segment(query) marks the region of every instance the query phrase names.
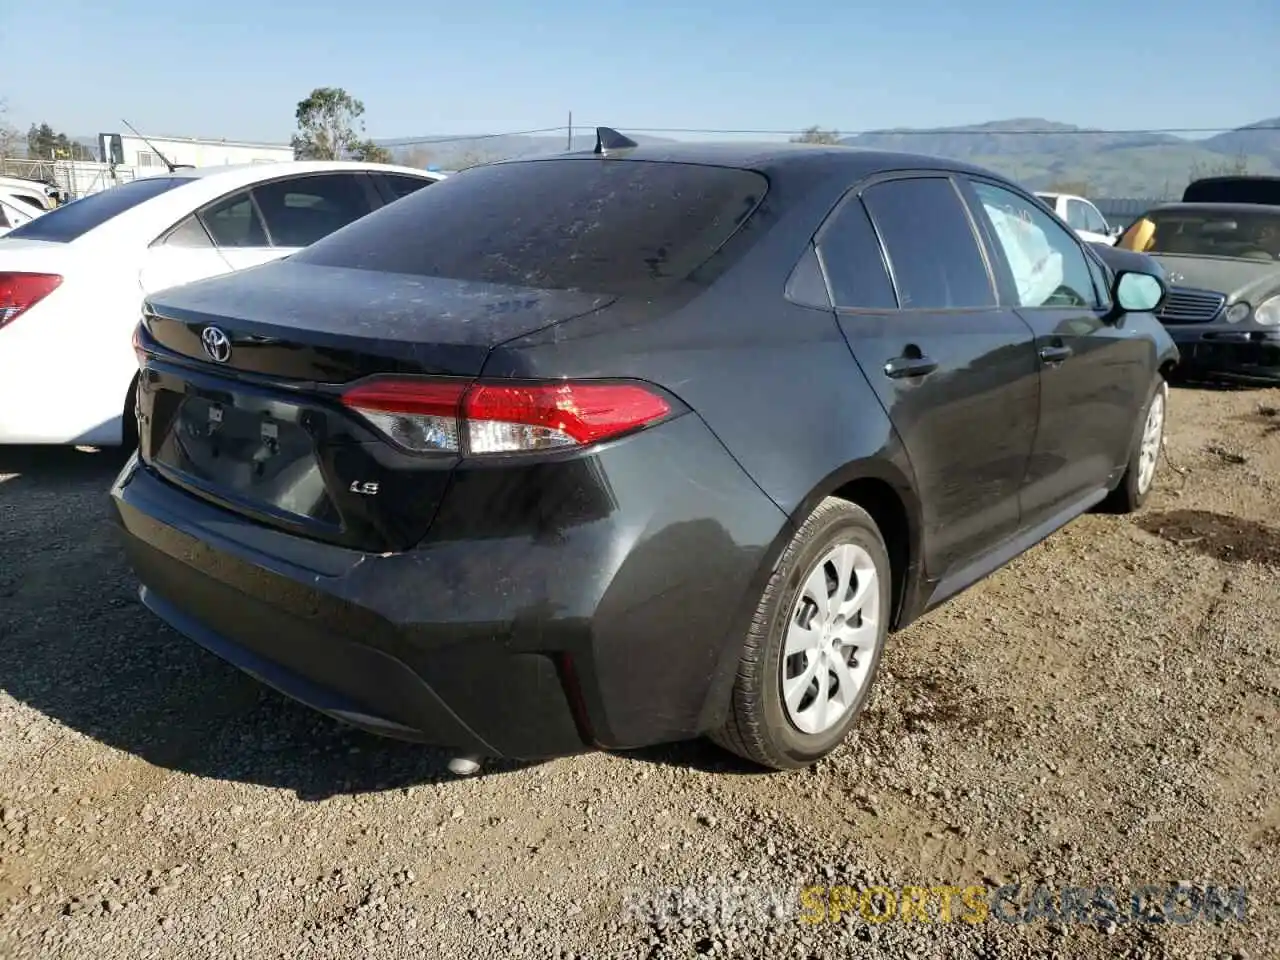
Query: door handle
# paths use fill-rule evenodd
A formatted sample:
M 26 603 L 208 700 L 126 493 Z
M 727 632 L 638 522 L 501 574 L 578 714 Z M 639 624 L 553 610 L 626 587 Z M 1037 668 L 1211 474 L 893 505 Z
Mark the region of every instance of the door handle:
M 1069 346 L 1046 346 L 1039 349 L 1039 356 L 1042 361 L 1046 363 L 1060 363 L 1070 357 L 1073 351 Z
M 894 379 L 908 378 L 928 375 L 937 369 L 938 362 L 924 356 L 909 356 L 905 355 L 893 359 L 887 362 L 884 367 L 884 372 L 887 377 Z

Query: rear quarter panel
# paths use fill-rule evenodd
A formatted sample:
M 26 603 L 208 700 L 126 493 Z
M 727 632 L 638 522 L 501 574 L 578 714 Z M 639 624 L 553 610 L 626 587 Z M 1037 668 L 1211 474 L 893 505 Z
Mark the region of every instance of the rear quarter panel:
M 902 501 L 911 525 L 910 557 L 919 557 L 919 506 L 914 496 L 910 465 L 889 420 L 845 342 L 832 311 L 797 305 L 784 298 L 785 283 L 820 222 L 850 183 L 833 179 L 804 186 L 773 183 L 758 212 L 723 251 L 730 258 L 746 247 L 731 267 L 717 274 L 714 262 L 703 273 L 713 277 L 661 302 L 620 302 L 604 310 L 503 344 L 492 352 L 483 375 L 502 377 L 632 377 L 653 382 L 672 392 L 699 415 L 742 468 L 792 522 L 781 528 L 767 555 L 773 565 L 792 532 L 824 496 L 853 480 L 872 476 L 890 485 Z

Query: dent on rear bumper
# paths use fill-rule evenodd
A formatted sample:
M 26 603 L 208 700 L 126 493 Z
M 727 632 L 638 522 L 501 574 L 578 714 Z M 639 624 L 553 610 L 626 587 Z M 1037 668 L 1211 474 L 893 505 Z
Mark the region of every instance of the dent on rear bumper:
M 688 415 L 578 459 L 499 467 L 463 464 L 425 542 L 405 554 L 373 555 L 303 540 L 256 526 L 174 489 L 132 461 L 112 490 L 129 554 L 155 612 L 198 642 L 294 698 L 376 732 L 504 756 L 551 756 L 589 747 L 624 748 L 696 736 L 717 712 L 707 704 L 727 691 L 742 629 L 764 559 L 788 523 L 695 416 Z

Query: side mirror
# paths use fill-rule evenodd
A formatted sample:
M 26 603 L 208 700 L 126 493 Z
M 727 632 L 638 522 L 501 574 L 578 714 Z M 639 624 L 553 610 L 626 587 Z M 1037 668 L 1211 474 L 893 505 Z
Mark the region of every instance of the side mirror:
M 1129 271 L 1122 271 L 1117 275 L 1113 292 L 1113 301 L 1124 312 L 1141 312 L 1154 311 L 1165 297 L 1166 289 L 1161 279 L 1151 274 Z

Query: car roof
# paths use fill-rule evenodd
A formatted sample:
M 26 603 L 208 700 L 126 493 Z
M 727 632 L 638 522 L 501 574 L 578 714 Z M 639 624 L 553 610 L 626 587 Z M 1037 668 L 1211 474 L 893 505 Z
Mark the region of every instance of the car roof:
M 1263 204 L 1234 202 L 1226 203 L 1200 202 L 1172 202 L 1151 207 L 1144 215 L 1153 213 L 1168 212 L 1246 214 L 1262 212 L 1273 213 L 1280 213 L 1280 206 Z
M 214 178 L 239 179 L 244 177 L 247 181 L 306 173 L 354 171 L 373 171 L 399 173 L 434 179 L 443 179 L 445 174 L 406 166 L 351 160 L 296 160 L 272 162 L 235 164 L 193 168 L 182 168 L 172 171 L 158 171 L 153 175 L 176 178 L 204 180 Z
M 603 156 L 590 151 L 580 151 L 543 156 L 511 158 L 500 163 L 544 162 L 557 160 L 594 157 L 603 161 L 639 161 L 683 163 L 729 167 L 788 177 L 822 179 L 835 174 L 857 178 L 895 170 L 923 168 L 996 177 L 1003 181 L 1007 179 L 987 169 L 957 161 L 929 155 L 872 150 L 848 146 L 800 143 L 722 142 L 666 142 L 641 144 L 635 147 L 610 152 Z
M 375 172 L 403 174 L 430 181 L 445 180 L 445 174 L 408 167 L 359 161 L 283 161 L 266 163 L 228 165 L 194 169 L 160 170 L 109 189 L 129 189 L 131 185 L 154 181 L 171 181 L 172 189 L 147 198 L 80 233 L 70 242 L 82 247 L 108 247 L 151 243 L 159 233 L 206 204 L 235 192 L 280 179 L 303 175 L 339 172 Z

